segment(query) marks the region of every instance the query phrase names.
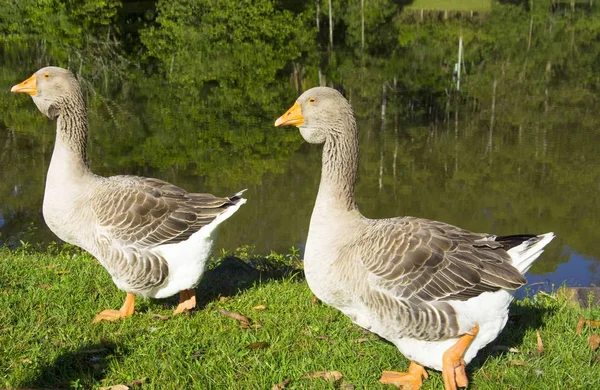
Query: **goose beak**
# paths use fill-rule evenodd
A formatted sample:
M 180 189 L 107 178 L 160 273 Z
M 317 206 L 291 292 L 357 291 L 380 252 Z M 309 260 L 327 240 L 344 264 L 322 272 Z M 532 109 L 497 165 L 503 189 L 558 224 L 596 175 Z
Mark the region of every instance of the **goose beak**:
M 33 96 L 37 94 L 37 87 L 36 76 L 34 73 L 31 77 L 24 81 L 16 85 L 11 88 L 11 92 L 19 93 L 26 93 Z
M 288 111 L 277 119 L 274 125 L 277 127 L 289 125 L 293 125 L 298 126 L 304 124 L 304 119 L 302 115 L 302 112 L 300 104 L 297 101 Z

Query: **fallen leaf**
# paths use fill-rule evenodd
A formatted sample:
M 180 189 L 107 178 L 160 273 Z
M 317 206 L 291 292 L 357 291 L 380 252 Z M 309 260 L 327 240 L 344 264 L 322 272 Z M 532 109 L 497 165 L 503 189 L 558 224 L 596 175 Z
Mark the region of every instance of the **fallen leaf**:
M 585 320 L 583 316 L 581 315 L 580 314 L 576 328 L 576 334 L 578 335 L 582 333 L 584 324 L 585 324 Z
M 596 320 L 587 320 L 586 322 L 589 327 L 592 328 L 600 328 L 600 321 Z
M 243 315 L 223 309 L 217 307 L 217 311 L 226 316 L 228 316 L 241 322 L 250 322 L 249 318 Z
M 327 336 L 315 336 L 316 339 L 323 340 L 327 341 L 329 344 L 334 344 L 334 342 Z
M 271 390 L 283 390 L 286 386 L 291 380 L 290 378 L 286 378 L 286 379 L 279 383 L 272 386 Z
M 65 275 L 70 273 L 70 271 L 62 270 L 60 271 L 56 271 L 56 274 L 59 275 Z
M 580 315 L 576 329 L 576 334 L 581 334 L 582 331 L 585 324 L 586 326 L 586 324 L 591 328 L 600 328 L 600 321 L 592 320 L 585 319 L 584 317 Z
M 600 345 L 600 336 L 597 334 L 593 334 L 589 336 L 588 343 L 593 351 L 596 351 Z
M 37 284 L 36 287 L 41 288 L 47 290 L 51 288 L 51 285 L 47 284 Z
M 21 363 L 31 364 L 33 363 L 31 359 L 27 358 L 22 358 L 20 359 Z
M 251 320 L 247 317 L 238 313 L 232 312 L 224 309 L 218 308 L 216 310 L 223 315 L 230 317 L 240 322 L 240 326 L 243 328 L 249 328 L 251 323 Z
M 258 306 L 254 306 L 253 309 L 259 311 L 263 311 L 267 308 L 266 307 L 265 305 L 256 305 Z
M 157 314 L 155 313 L 154 315 L 153 313 L 151 317 L 154 319 L 163 320 L 165 321 L 170 319 L 171 317 L 167 315 L 163 315 Z
M 117 385 L 110 386 L 104 387 L 100 387 L 99 390 L 129 390 L 129 387 L 125 385 L 121 384 L 119 384 Z
M 525 366 L 526 364 L 526 362 L 522 360 L 510 360 L 509 363 L 509 365 L 514 366 Z
M 544 351 L 544 347 L 543 343 L 539 330 L 536 330 L 537 343 L 536 350 L 539 353 L 537 354 L 542 354 Z
M 253 350 L 267 348 L 270 344 L 267 342 L 255 342 L 246 346 L 245 348 Z
M 360 339 L 350 340 L 350 342 L 355 343 L 361 343 L 369 341 L 369 339 L 367 338 L 358 338 Z
M 336 371 L 316 371 L 314 372 L 308 373 L 303 375 L 302 378 L 318 378 L 323 379 L 329 381 L 339 381 L 343 376 L 342 372 Z
M 311 301 L 312 305 L 317 305 L 321 302 L 320 301 L 314 294 L 311 298 Z
M 139 386 L 143 384 L 148 381 L 148 378 L 144 377 L 144 378 L 139 379 L 128 383 L 127 385 L 130 386 Z

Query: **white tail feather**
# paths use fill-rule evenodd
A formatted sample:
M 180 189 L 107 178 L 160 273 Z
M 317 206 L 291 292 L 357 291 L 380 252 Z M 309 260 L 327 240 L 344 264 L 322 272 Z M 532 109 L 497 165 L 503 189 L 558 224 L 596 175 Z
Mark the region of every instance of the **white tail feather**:
M 544 247 L 549 244 L 554 237 L 555 237 L 553 231 L 545 234 L 539 235 L 526 241 L 519 245 L 508 250 L 509 253 L 513 261 L 513 265 L 524 275 L 530 268 L 534 262 L 543 252 Z
M 247 191 L 247 187 L 246 189 L 244 189 L 230 196 L 230 198 L 232 198 L 236 197 L 240 198 L 243 193 Z

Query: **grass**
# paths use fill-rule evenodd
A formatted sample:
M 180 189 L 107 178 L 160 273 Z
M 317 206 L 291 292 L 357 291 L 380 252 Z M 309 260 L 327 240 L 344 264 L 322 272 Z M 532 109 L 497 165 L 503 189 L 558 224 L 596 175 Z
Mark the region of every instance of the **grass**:
M 492 0 L 415 0 L 406 8 L 411 9 L 440 10 L 461 11 L 491 11 Z
M 316 303 L 300 273 L 261 272 L 232 258 L 218 260 L 198 288 L 201 308 L 190 315 L 171 317 L 174 301 L 138 300 L 137 315 L 116 323 L 91 324 L 93 317 L 100 309 L 120 307 L 125 295 L 116 289 L 105 270 L 90 256 L 70 246 L 54 246 L 43 252 L 0 249 L 0 387 L 92 388 L 141 382 L 136 388 L 153 389 L 269 389 L 288 378 L 287 389 L 393 389 L 377 382 L 382 370 L 405 370 L 409 363 L 392 345 L 371 334 L 365 334 L 335 309 Z M 575 333 L 578 316 L 599 319 L 600 309 L 577 309 L 552 296 L 539 295 L 516 303 L 512 307 L 513 319 L 492 347 L 486 348 L 468 368 L 472 389 L 582 389 L 600 388 L 600 359 L 588 345 L 588 338 L 594 330 L 586 329 L 580 336 Z M 272 255 L 259 261 L 246 250 L 245 258 L 264 269 L 275 263 L 280 267 L 294 262 L 295 256 Z M 336 369 L 344 375 L 338 383 L 302 376 L 308 372 Z M 261 327 L 242 329 L 239 322 L 218 312 L 217 307 L 248 316 Z M 430 370 L 430 378 L 424 382 L 423 389 L 443 389 L 441 374 Z M 545 344 L 543 353 L 536 352 L 536 329 Z M 166 319 L 155 318 L 154 314 L 170 316 Z M 519 352 L 507 352 L 508 347 L 517 348 Z M 264 304 L 265 310 L 253 309 Z

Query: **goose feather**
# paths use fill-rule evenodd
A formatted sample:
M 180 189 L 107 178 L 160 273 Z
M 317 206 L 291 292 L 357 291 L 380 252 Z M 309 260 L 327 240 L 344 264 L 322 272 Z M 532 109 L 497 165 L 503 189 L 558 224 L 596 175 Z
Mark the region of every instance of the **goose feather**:
M 116 286 L 130 294 L 161 298 L 194 288 L 201 278 L 206 261 L 210 254 L 219 225 L 233 214 L 246 202 L 241 191 L 229 197 L 218 197 L 210 194 L 190 193 L 174 185 L 158 179 L 126 175 L 103 177 L 93 174 L 87 164 L 86 147 L 89 128 L 84 98 L 79 83 L 70 71 L 56 67 L 47 67 L 39 70 L 27 80 L 13 87 L 11 91 L 29 94 L 40 111 L 50 118 L 57 120 L 56 140 L 47 176 L 43 207 L 44 219 L 52 231 L 61 239 L 84 249 L 94 255 L 110 274 Z M 109 320 L 133 314 L 133 298 L 126 301 L 121 314 L 107 313 Z M 187 293 L 186 298 L 192 297 L 195 306 L 195 295 Z
M 368 219 L 359 212 L 354 194 L 358 162 L 358 135 L 353 111 L 347 100 L 336 90 L 324 86 L 305 91 L 290 109 L 275 122 L 275 126 L 296 125 L 304 139 L 310 143 L 323 144 L 321 180 L 310 223 L 304 258 L 306 279 L 311 289 L 319 299 L 341 311 L 357 324 L 394 343 L 404 355 L 419 365 L 443 370 L 443 356 L 461 339 L 475 330 L 472 339 L 456 362 L 467 365 L 480 349 L 496 338 L 506 323 L 509 305 L 516 290 L 526 283 L 525 273 L 553 238 L 554 234 L 501 236 L 471 232 L 446 223 L 414 217 L 403 217 L 384 219 Z M 410 374 L 413 388 L 420 387 L 420 375 Z M 455 389 L 456 385 L 444 376 L 446 389 Z

